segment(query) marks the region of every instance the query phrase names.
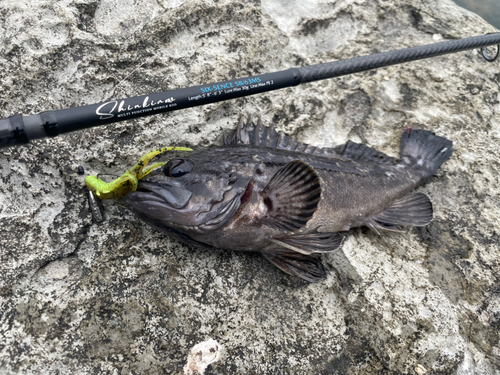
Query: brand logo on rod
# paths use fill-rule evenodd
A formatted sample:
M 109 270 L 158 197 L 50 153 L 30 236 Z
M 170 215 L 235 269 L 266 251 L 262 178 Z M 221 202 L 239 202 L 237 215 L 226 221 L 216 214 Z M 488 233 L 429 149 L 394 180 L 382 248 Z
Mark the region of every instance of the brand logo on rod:
M 125 100 L 117 101 L 110 101 L 102 104 L 96 109 L 96 113 L 99 117 L 100 120 L 108 119 L 120 114 L 124 115 L 123 112 L 132 112 L 129 114 L 134 114 L 161 109 L 166 107 L 163 105 L 173 103 L 176 99 L 172 97 L 165 99 L 161 99 L 157 101 L 149 100 L 149 96 L 146 96 L 142 104 L 130 105 L 126 105 Z

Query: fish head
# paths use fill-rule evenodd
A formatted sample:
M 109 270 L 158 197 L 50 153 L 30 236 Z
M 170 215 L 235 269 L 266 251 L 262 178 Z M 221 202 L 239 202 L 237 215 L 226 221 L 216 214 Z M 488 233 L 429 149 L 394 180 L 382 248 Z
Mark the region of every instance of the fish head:
M 240 162 L 229 159 L 221 153 L 212 152 L 190 155 L 190 158 L 180 158 L 172 159 L 163 166 L 139 181 L 137 190 L 126 195 L 123 199 L 124 204 L 142 220 L 159 229 L 179 237 L 181 232 L 186 235 L 214 231 L 225 225 L 233 216 L 246 198 L 246 192 L 255 170 L 251 163 Z

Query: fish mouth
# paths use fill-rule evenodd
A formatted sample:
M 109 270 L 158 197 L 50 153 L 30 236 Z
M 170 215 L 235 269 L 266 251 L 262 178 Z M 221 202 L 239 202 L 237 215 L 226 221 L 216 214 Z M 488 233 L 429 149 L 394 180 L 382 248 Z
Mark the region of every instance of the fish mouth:
M 139 182 L 137 190 L 138 193 L 146 194 L 148 195 L 141 198 L 145 198 L 152 203 L 166 203 L 175 209 L 181 209 L 185 207 L 189 201 L 193 193 L 184 189 L 172 186 L 161 186 L 153 183 L 147 182 Z
M 158 184 L 150 182 L 139 182 L 138 187 L 136 191 L 128 194 L 123 198 L 125 205 L 134 212 L 142 219 L 147 222 L 153 219 L 157 222 L 160 221 L 163 226 L 198 232 L 203 232 L 216 230 L 226 224 L 234 215 L 241 205 L 241 200 L 244 190 L 235 193 L 231 199 L 215 203 L 208 210 L 196 204 L 188 205 L 193 193 L 190 191 L 178 187 Z

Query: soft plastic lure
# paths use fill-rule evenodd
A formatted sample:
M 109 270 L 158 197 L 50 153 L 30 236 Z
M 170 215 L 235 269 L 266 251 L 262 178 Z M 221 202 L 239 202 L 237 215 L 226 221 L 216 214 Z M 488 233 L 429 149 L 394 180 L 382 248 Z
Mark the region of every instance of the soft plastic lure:
M 95 176 L 86 176 L 85 181 L 86 185 L 93 194 L 100 199 L 119 199 L 129 193 L 137 190 L 138 181 L 149 174 L 153 170 L 164 165 L 166 163 L 161 162 L 146 166 L 155 156 L 168 151 L 192 151 L 192 149 L 183 147 L 165 147 L 153 151 L 146 154 L 141 158 L 137 164 L 128 170 L 119 178 L 109 183 L 107 183 Z

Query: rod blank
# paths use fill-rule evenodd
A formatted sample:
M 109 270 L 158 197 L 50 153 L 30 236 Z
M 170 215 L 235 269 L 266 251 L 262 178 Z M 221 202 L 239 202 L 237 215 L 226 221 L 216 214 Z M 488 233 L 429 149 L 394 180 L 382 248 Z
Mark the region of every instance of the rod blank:
M 57 136 L 57 135 L 120 121 L 238 98 L 306 83 L 379 68 L 456 52 L 495 45 L 500 49 L 500 32 L 480 36 L 397 50 L 316 65 L 219 82 L 164 92 L 105 102 L 86 106 L 45 112 L 29 116 L 16 115 L 5 119 L 0 119 L 0 148 L 25 144 L 34 139 Z

